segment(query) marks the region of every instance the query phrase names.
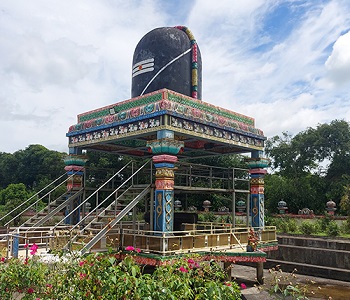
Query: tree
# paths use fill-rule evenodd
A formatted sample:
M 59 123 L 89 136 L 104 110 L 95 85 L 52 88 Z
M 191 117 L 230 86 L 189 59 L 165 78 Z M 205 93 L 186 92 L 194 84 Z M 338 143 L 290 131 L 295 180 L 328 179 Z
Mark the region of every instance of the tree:
M 68 154 L 50 150 L 40 145 L 30 145 L 24 150 L 17 151 L 12 154 L 6 153 L 0 153 L 0 187 L 5 188 L 12 183 L 23 183 L 26 187 L 37 190 L 37 187 L 43 187 L 42 182 L 46 183 L 52 181 L 64 173 L 64 166 L 63 157 Z
M 14 155 L 7 153 L 1 152 L 0 155 L 0 187 L 2 188 L 6 188 L 9 184 L 13 183 L 17 183 L 17 174 L 18 162 Z
M 349 184 L 344 187 L 344 193 L 341 199 L 340 206 L 343 211 L 348 215 L 349 221 L 350 219 L 350 184 Z M 349 177 L 348 179 L 350 179 Z
M 24 150 L 15 152 L 14 154 L 18 159 L 20 164 L 17 170 L 21 173 L 17 175 L 19 180 L 23 183 L 28 187 L 32 188 L 36 186 L 42 180 L 48 179 L 51 181 L 64 173 L 64 165 L 63 158 L 67 154 L 49 150 L 43 146 L 39 145 L 31 145 Z
M 293 136 L 287 133 L 283 133 L 282 136 L 275 136 L 267 141 L 265 150 L 267 154 L 272 160 L 272 166 L 275 173 L 292 181 L 284 195 L 289 193 L 291 204 L 285 199 L 295 212 L 298 206 L 307 203 L 308 208 L 315 208 L 321 211 L 328 199 L 332 199 L 338 204 L 344 191 L 343 188 L 345 182 L 344 175 L 350 175 L 350 128 L 349 123 L 343 120 L 335 120 L 328 124 L 323 124 L 319 125 L 315 128 L 310 128 Z M 305 201 L 300 200 L 300 195 L 307 200 Z M 324 167 L 326 172 L 320 172 Z
M 18 209 L 19 205 L 23 203 L 30 198 L 30 193 L 26 189 L 25 185 L 22 183 L 17 184 L 11 184 L 0 192 L 0 204 L 1 202 L 0 210 L 3 216 L 10 212 L 14 210 L 8 217 L 5 221 L 7 221 L 17 216 L 19 212 L 23 211 L 24 207 L 29 207 L 29 202 L 27 205 L 23 206 Z M 16 218 L 14 221 L 14 225 L 18 225 L 21 218 Z

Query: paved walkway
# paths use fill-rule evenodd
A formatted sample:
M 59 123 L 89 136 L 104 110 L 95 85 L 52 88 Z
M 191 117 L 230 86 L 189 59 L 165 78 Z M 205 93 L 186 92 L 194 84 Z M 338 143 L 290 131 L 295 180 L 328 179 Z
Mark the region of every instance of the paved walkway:
M 294 284 L 298 284 L 301 288 L 305 287 L 308 291 L 307 296 L 310 300 L 324 299 L 335 300 L 350 300 L 350 282 L 340 281 L 317 277 L 302 275 L 297 273 L 295 278 L 288 273 L 281 272 L 277 272 L 278 276 L 274 276 L 265 269 L 264 272 L 265 284 L 257 289 L 256 284 L 256 269 L 252 267 L 243 266 L 235 264 L 232 269 L 232 275 L 239 284 L 243 283 L 248 287 L 242 291 L 243 299 L 250 300 L 260 300 L 277 299 L 270 296 L 268 292 L 267 292 L 275 278 L 278 278 L 282 281 L 288 282 L 293 280 Z

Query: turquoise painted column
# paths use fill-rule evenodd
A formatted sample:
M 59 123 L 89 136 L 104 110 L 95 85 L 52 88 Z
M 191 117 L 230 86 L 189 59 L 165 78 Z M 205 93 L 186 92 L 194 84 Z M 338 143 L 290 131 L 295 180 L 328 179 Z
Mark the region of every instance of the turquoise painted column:
M 247 159 L 249 169 L 250 177 L 250 208 L 249 213 L 251 220 L 251 227 L 258 229 L 264 229 L 264 177 L 267 172 L 264 168 L 268 167 L 270 160 L 262 157 L 262 151 L 254 151 L 250 159 Z
M 66 199 L 68 199 L 83 187 L 83 180 L 85 167 L 84 167 L 87 160 L 87 157 L 83 155 L 73 154 L 68 154 L 64 159 L 65 166 L 65 170 L 69 178 L 67 181 L 67 190 Z M 74 212 L 70 216 L 66 217 L 65 222 L 67 224 L 73 224 L 71 225 L 77 224 L 80 220 L 80 216 L 81 210 L 76 208 L 80 206 L 81 200 L 81 195 L 69 201 L 66 208 L 65 213 L 66 216 L 72 212 Z
M 155 154 L 152 159 L 156 170 L 154 209 L 154 219 L 153 230 L 161 232 L 169 232 L 173 231 L 174 207 L 174 164 L 178 159 L 176 155 L 183 149 L 184 143 L 174 139 L 174 131 L 162 130 L 157 133 L 157 140 L 148 141 L 147 145 L 152 153 Z

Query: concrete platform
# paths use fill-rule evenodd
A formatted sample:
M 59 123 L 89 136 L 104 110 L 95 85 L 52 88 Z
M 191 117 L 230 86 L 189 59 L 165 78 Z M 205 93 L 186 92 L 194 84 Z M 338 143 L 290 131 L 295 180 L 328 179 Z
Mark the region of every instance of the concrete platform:
M 327 299 L 338 300 L 345 300 L 350 299 L 350 282 L 341 281 L 311 276 L 302 275 L 297 273 L 295 280 L 297 284 L 303 285 L 307 285 L 309 293 L 307 295 L 308 299 L 313 300 Z M 232 275 L 239 284 L 244 283 L 247 287 L 246 289 L 242 289 L 242 298 L 248 300 L 261 300 L 275 299 L 277 298 L 269 296 L 268 289 L 272 287 L 270 283 L 273 278 L 268 269 L 264 269 L 264 277 L 265 281 L 264 285 L 258 286 L 256 280 L 256 268 L 235 264 L 232 268 Z M 290 273 L 281 272 L 281 278 L 286 276 Z M 310 293 L 314 291 L 314 294 Z

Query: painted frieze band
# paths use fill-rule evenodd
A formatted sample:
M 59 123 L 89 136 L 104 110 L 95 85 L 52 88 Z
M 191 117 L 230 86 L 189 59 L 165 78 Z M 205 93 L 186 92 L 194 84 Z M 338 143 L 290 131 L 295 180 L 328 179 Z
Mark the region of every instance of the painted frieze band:
M 81 133 L 77 135 L 69 136 L 69 145 L 79 146 L 101 141 L 103 140 L 105 141 L 119 139 L 143 133 L 152 132 L 160 128 L 160 117 L 134 122 L 129 124 L 117 125 L 109 128 L 97 130 L 96 131 Z
M 161 90 L 156 92 L 148 94 L 143 97 L 138 97 L 109 106 L 90 112 L 78 116 L 78 124 L 70 126 L 67 136 L 78 133 L 83 130 L 87 130 L 96 127 L 106 125 L 112 126 L 116 123 L 120 122 L 129 123 L 132 119 L 150 117 L 157 112 L 166 111 L 180 117 L 192 120 L 196 120 L 199 122 L 214 126 L 232 128 L 243 132 L 247 132 L 263 138 L 263 132 L 254 127 L 254 119 L 243 115 L 238 114 L 186 96 L 167 90 Z

